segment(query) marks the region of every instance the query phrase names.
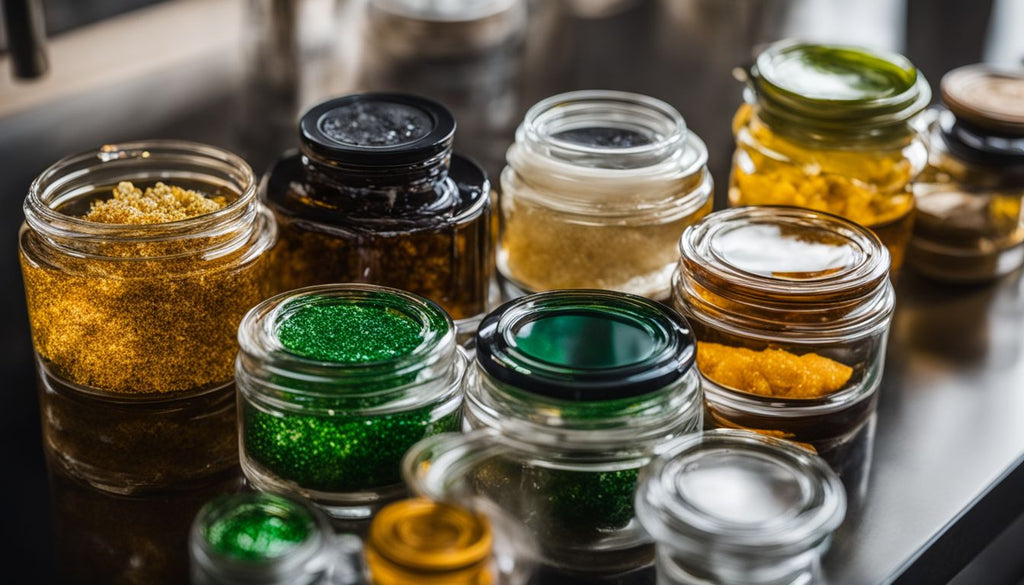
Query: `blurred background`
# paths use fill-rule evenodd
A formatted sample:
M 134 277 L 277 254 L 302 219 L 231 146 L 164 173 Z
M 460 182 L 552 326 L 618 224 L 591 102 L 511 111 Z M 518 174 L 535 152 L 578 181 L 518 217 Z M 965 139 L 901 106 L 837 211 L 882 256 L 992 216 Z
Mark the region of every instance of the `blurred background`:
M 504 164 L 504 153 L 527 107 L 544 97 L 567 90 L 598 88 L 634 91 L 661 98 L 680 110 L 691 129 L 707 142 L 721 208 L 733 144 L 729 120 L 741 100 L 742 87 L 732 71 L 749 63 L 760 46 L 784 37 L 857 44 L 904 53 L 934 85 L 953 67 L 982 61 L 1015 68 L 1024 65 L 1024 0 L 399 0 L 2 0 L 5 20 L 25 24 L 0 39 L 0 233 L 8 246 L 0 256 L 0 299 L 6 308 L 0 331 L 0 384 L 6 391 L 0 414 L 0 437 L 9 461 L 0 495 L 6 504 L 3 550 L 11 561 L 39 568 L 39 582 L 50 582 L 56 561 L 50 510 L 76 507 L 60 491 L 60 482 L 47 482 L 41 447 L 28 326 L 14 243 L 22 217 L 21 204 L 31 180 L 61 156 L 110 142 L 146 138 L 181 138 L 217 144 L 243 154 L 259 173 L 285 149 L 297 145 L 296 120 L 306 108 L 328 97 L 364 90 L 398 90 L 428 95 L 449 105 L 458 118 L 457 150 L 480 161 L 494 178 Z M 958 582 L 1019 582 L 1024 568 L 995 549 L 980 568 L 969 566 Z M 1020 495 L 1013 511 L 979 541 L 968 543 L 943 574 L 955 573 L 1019 514 Z M 1017 318 L 1022 309 L 1020 287 L 1009 292 L 981 294 L 976 303 L 1002 302 Z M 937 524 L 952 522 L 958 510 L 951 509 Z M 36 79 L 16 79 L 21 71 L 42 74 Z M 120 582 L 136 582 L 128 568 Z M 982 322 L 995 314 L 979 307 Z M 139 517 L 134 510 L 122 522 Z M 987 476 L 978 485 L 993 485 Z

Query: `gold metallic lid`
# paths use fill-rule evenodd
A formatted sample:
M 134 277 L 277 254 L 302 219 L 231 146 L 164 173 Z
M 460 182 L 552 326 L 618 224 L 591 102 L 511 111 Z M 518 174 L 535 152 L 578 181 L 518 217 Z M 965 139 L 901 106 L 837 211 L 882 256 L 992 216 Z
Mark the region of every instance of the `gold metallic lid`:
M 376 516 L 370 526 L 366 550 L 367 563 L 376 585 L 395 585 L 415 582 L 420 583 L 432 582 L 431 575 L 454 585 L 461 584 L 486 585 L 492 582 L 487 566 L 492 550 L 493 538 L 490 525 L 485 517 L 467 510 L 422 499 L 399 501 L 382 509 Z
M 1003 71 L 980 65 L 971 65 L 955 69 L 944 76 L 941 82 L 941 92 L 943 101 L 956 117 L 989 130 L 1014 135 L 1024 135 L 1024 70 L 1016 71 Z

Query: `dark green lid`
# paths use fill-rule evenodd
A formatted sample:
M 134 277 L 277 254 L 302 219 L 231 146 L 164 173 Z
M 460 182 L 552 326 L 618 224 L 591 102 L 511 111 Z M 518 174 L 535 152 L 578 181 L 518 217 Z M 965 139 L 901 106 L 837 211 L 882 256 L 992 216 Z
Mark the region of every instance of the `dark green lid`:
M 750 72 L 751 98 L 760 106 L 762 119 L 775 130 L 822 139 L 835 135 L 850 137 L 873 137 L 906 130 L 906 123 L 927 106 L 931 96 L 929 84 L 908 59 L 898 54 L 875 51 L 859 47 L 783 41 L 771 46 L 760 54 Z
M 477 359 L 485 371 L 495 379 L 528 392 L 559 399 L 578 401 L 602 401 L 638 396 L 663 388 L 683 377 L 693 364 L 695 343 L 690 328 L 684 319 L 669 308 L 645 298 L 624 293 L 594 290 L 572 290 L 529 295 L 505 304 L 487 316 L 480 325 L 477 336 Z

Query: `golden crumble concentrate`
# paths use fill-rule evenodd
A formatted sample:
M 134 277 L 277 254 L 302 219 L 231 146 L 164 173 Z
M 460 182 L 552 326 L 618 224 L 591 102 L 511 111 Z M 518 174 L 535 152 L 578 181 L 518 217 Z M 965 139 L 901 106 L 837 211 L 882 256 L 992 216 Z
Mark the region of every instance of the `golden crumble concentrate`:
M 99 223 L 143 225 L 178 221 L 219 210 L 226 205 L 225 197 L 207 197 L 200 192 L 159 182 L 144 191 L 127 181 L 121 181 L 113 190 L 113 197 L 106 200 L 97 200 L 92 203 L 89 212 L 84 215 L 83 219 Z

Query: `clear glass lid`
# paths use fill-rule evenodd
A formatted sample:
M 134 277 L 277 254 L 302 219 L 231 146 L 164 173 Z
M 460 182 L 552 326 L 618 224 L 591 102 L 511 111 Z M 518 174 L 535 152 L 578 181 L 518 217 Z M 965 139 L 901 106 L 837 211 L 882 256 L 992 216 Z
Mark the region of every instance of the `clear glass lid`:
M 824 543 L 842 522 L 846 509 L 845 493 L 840 480 L 822 459 L 794 444 L 747 431 L 725 429 L 685 436 L 666 444 L 643 473 L 636 497 L 637 515 L 644 527 L 662 547 L 697 554 L 719 552 L 742 554 L 797 555 Z

